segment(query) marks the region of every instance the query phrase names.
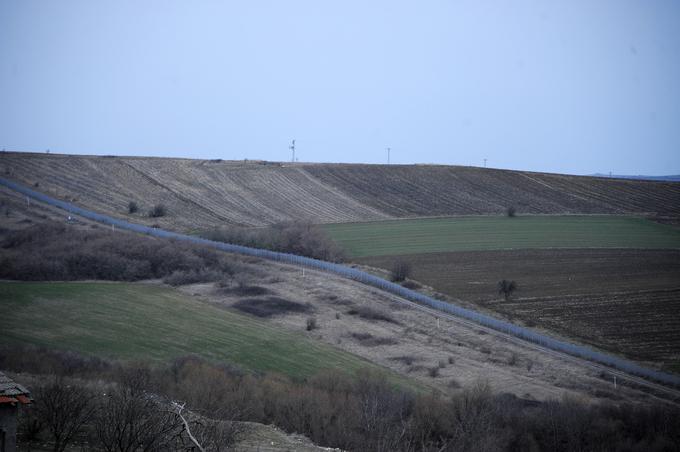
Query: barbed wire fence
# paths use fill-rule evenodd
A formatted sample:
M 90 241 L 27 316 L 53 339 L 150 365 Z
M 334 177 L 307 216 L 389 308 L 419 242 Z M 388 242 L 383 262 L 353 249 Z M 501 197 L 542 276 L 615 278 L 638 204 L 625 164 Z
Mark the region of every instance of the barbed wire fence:
M 593 350 L 587 347 L 556 339 L 520 326 L 447 302 L 441 301 L 360 270 L 343 265 L 298 255 L 220 242 L 173 232 L 157 228 L 132 223 L 88 210 L 67 202 L 56 199 L 4 178 L 0 178 L 0 184 L 28 197 L 68 211 L 69 216 L 76 215 L 98 222 L 123 229 L 162 238 L 166 238 L 209 246 L 223 251 L 286 263 L 333 273 L 352 280 L 381 289 L 414 302 L 476 323 L 492 329 L 547 348 L 552 350 L 599 363 L 630 374 L 643 377 L 669 385 L 680 386 L 680 377 L 641 366 L 631 361 Z

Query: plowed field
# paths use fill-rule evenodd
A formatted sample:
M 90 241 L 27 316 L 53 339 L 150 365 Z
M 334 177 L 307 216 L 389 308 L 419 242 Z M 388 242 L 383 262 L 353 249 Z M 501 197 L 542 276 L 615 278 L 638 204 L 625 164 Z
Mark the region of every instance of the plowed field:
M 413 266 L 413 278 L 455 298 L 504 315 L 514 320 L 572 337 L 633 359 L 661 364 L 680 372 L 680 250 L 582 250 L 543 250 L 460 252 L 359 258 L 359 262 L 377 267 L 390 268 L 393 262 L 400 259 L 410 261 Z M 519 289 L 508 302 L 503 301 L 495 289 L 500 279 L 511 279 L 517 282 Z
M 123 218 L 183 231 L 190 231 L 227 224 L 261 226 L 286 221 L 303 219 L 316 223 L 356 222 L 409 217 L 487 214 L 499 214 L 512 204 L 521 213 L 555 214 L 559 213 L 612 214 L 630 213 L 680 218 L 680 183 L 599 178 L 451 166 L 393 165 L 284 164 L 253 161 L 214 161 L 165 158 L 72 156 L 64 155 L 20 153 L 0 153 L 0 175 L 33 186 L 39 190 L 62 199 L 73 200 L 84 207 Z M 151 220 L 144 215 L 151 206 L 160 202 L 167 207 L 168 216 Z M 140 213 L 129 216 L 126 209 L 130 201 L 138 202 Z

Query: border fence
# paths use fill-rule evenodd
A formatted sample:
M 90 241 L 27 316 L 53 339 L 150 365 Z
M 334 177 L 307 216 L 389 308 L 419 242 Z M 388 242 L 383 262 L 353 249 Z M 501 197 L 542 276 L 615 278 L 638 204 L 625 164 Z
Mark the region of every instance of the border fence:
M 647 368 L 627 360 L 593 350 L 587 347 L 562 341 L 487 315 L 427 296 L 363 271 L 343 265 L 297 255 L 219 242 L 128 222 L 81 208 L 73 204 L 56 199 L 9 180 L 0 177 L 0 184 L 26 196 L 65 210 L 72 214 L 123 229 L 158 237 L 174 239 L 209 246 L 223 251 L 262 258 L 325 271 L 381 289 L 409 300 L 476 323 L 492 329 L 542 346 L 563 353 L 609 366 L 615 369 L 670 385 L 680 386 L 680 377 L 667 373 Z

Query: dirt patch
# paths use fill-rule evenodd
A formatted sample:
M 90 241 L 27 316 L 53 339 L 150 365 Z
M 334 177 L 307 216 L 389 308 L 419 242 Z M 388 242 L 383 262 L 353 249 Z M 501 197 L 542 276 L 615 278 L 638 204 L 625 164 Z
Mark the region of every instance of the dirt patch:
M 231 306 L 243 312 L 263 318 L 294 313 L 306 313 L 312 311 L 311 305 L 294 302 L 278 297 L 273 296 L 265 298 L 256 298 L 239 300 Z
M 253 285 L 239 285 L 232 287 L 225 287 L 220 290 L 225 294 L 235 295 L 240 296 L 258 296 L 267 295 L 271 293 L 267 288 L 261 286 Z
M 388 345 L 394 345 L 398 343 L 397 339 L 393 337 L 376 337 L 370 333 L 360 332 L 353 332 L 350 336 L 361 344 L 361 345 L 371 347 L 375 346 Z
M 363 319 L 371 321 L 381 321 L 393 323 L 398 323 L 391 314 L 383 310 L 378 309 L 373 307 L 364 305 L 365 306 L 359 306 L 355 308 L 350 309 L 347 313 L 349 315 L 355 315 Z

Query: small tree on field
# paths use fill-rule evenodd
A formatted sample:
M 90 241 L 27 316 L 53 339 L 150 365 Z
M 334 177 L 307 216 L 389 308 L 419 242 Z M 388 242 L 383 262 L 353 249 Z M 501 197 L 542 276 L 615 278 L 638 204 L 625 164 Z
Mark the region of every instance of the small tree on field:
M 136 213 L 138 210 L 138 206 L 136 202 L 132 201 L 130 201 L 128 205 L 128 212 L 131 214 Z
M 504 280 L 499 281 L 498 286 L 498 292 L 503 295 L 506 302 L 510 298 L 513 292 L 517 290 L 517 285 L 515 281 L 502 279 Z
M 394 282 L 399 282 L 403 281 L 410 276 L 411 272 L 411 267 L 410 263 L 402 260 L 397 260 L 393 265 L 391 271 L 391 280 Z
M 149 217 L 155 218 L 158 217 L 162 217 L 166 215 L 166 209 L 164 205 L 160 204 L 157 204 L 153 206 L 153 207 L 149 212 Z
M 506 215 L 511 218 L 516 216 L 516 208 L 513 206 L 509 206 L 506 211 Z

